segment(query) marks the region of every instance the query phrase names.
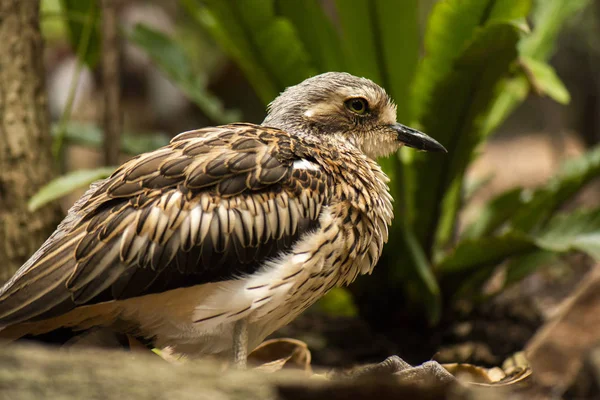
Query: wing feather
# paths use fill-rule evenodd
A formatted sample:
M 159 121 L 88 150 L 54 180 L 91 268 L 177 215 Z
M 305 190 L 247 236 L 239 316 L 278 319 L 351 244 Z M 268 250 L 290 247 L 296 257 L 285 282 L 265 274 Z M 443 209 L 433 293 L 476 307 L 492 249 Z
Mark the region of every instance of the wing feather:
M 331 177 L 320 168 L 296 169 L 304 157 L 299 139 L 279 130 L 248 124 L 234 124 L 184 133 L 174 138 L 169 146 L 136 157 L 123 165 L 105 181 L 94 185 L 68 216 L 69 224 L 65 224 L 45 243 L 41 252 L 0 291 L 0 326 L 54 316 L 79 306 L 132 297 L 204 283 L 236 278 L 254 272 L 267 259 L 290 247 L 301 235 L 318 224 L 319 211 L 331 199 Z

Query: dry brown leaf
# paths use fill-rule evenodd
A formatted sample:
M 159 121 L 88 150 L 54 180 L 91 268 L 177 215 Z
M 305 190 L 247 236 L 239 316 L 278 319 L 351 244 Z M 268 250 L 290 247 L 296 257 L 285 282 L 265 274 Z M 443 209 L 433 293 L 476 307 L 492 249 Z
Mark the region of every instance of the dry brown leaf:
M 463 383 L 484 386 L 504 386 L 516 384 L 524 381 L 531 376 L 531 370 L 523 353 L 519 352 L 507 359 L 503 364 L 502 368 L 496 367 L 490 368 L 486 368 L 464 363 L 456 363 L 442 364 L 442 366 Z
M 254 365 L 256 369 L 268 372 L 275 372 L 285 368 L 299 369 L 309 374 L 312 374 L 311 361 L 311 355 L 310 351 L 305 343 L 299 340 L 288 338 L 279 338 L 265 341 L 260 345 L 249 355 L 248 360 L 249 365 Z

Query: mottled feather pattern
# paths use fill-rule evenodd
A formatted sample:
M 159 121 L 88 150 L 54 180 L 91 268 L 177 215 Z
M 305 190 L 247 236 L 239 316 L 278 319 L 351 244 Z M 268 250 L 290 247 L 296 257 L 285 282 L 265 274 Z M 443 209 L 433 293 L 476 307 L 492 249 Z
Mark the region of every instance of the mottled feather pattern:
M 387 178 L 373 158 L 396 151 L 400 145 L 391 124 L 395 124 L 395 110 L 384 90 L 370 81 L 335 72 L 318 76 L 284 92 L 273 104 L 263 125 L 233 124 L 185 132 L 175 137 L 168 146 L 137 156 L 121 166 L 106 180 L 93 184 L 46 243 L 0 291 L 0 337 L 13 339 L 26 334 L 39 335 L 62 327 L 85 329 L 101 325 L 152 340 L 154 346 L 190 355 L 225 354 L 231 350 L 234 324 L 242 318 L 248 321 L 248 348 L 253 348 L 269 334 L 284 325 L 334 287 L 349 284 L 360 274 L 370 274 L 381 254 L 393 215 Z M 344 107 L 347 97 L 364 96 L 370 100 L 371 114 L 359 118 Z
M 350 284 L 360 274 L 366 274 L 372 271 L 388 238 L 388 227 L 393 217 L 392 200 L 386 184 L 389 180 L 374 161 L 360 157 L 353 149 L 328 148 L 320 146 L 321 158 L 326 151 L 335 152 L 336 158 L 328 154 L 327 164 L 321 167 L 334 177 L 332 198 L 320 215 L 319 224 L 320 230 L 311 235 L 305 235 L 292 251 L 267 264 L 263 273 L 255 276 L 249 281 L 235 281 L 215 293 L 195 309 L 194 321 L 202 321 L 203 329 L 217 329 L 220 325 L 240 317 L 248 317 L 251 323 L 250 340 L 259 340 L 277 328 L 286 324 L 334 287 Z M 245 288 L 248 296 L 241 296 Z M 312 149 L 312 154 L 317 155 L 317 149 Z
M 304 232 L 315 227 L 322 207 L 330 201 L 333 179 L 322 170 L 293 170 L 293 161 L 302 159 L 304 149 L 293 142 L 290 136 L 282 131 L 249 124 L 237 124 L 188 132 L 175 137 L 169 146 L 134 158 L 123 165 L 93 191 L 79 211 L 83 216 L 74 227 L 70 227 L 65 239 L 57 243 L 10 288 L 1 294 L 0 318 L 5 322 L 14 322 L 35 317 L 45 296 L 30 296 L 25 287 L 40 293 L 46 291 L 58 301 L 74 306 L 162 291 L 177 287 L 215 281 L 254 271 L 266 257 L 290 246 Z M 40 288 L 35 284 L 51 273 L 58 276 L 52 288 Z M 155 271 L 144 277 L 139 269 Z M 182 285 L 182 276 L 194 276 Z M 45 308 L 61 305 L 50 301 Z M 175 282 L 168 286 L 169 278 Z

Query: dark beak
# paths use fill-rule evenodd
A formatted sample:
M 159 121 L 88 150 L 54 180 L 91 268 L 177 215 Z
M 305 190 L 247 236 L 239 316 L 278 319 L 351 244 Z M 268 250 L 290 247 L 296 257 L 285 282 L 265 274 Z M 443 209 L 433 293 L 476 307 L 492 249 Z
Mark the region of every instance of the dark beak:
M 389 126 L 398 133 L 398 140 L 407 146 L 413 148 L 423 151 L 436 152 L 447 152 L 444 146 L 429 136 L 421 132 L 398 123 Z

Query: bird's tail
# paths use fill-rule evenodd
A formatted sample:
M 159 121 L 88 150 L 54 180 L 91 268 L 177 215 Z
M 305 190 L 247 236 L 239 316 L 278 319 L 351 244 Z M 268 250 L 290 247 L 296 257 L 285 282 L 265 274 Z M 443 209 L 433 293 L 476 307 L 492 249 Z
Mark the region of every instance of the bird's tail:
M 31 265 L 26 265 L 18 271 L 10 282 L 6 284 L 0 294 L 0 326 L 6 326 L 24 322 L 43 319 L 67 312 L 76 306 L 71 299 L 71 292 L 66 288 L 66 283 L 74 266 L 74 254 L 76 247 L 84 232 L 73 235 L 65 235 L 47 251 L 42 251 Z

